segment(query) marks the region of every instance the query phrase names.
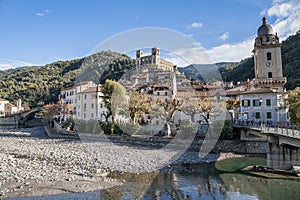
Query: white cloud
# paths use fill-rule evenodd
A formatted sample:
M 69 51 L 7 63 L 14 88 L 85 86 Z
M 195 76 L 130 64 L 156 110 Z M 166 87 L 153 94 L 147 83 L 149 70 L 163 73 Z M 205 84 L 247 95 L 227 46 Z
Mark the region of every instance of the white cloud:
M 43 17 L 45 14 L 42 12 L 37 12 L 36 15 L 40 17 Z
M 273 0 L 273 3 L 279 3 L 283 1 L 284 0 Z
M 300 2 L 295 0 L 292 0 L 288 1 L 274 1 L 272 6 L 264 12 L 270 17 L 275 16 L 276 18 L 275 23 L 274 21 L 273 28 L 276 33 L 277 32 L 281 40 L 285 39 L 289 36 L 295 34 L 299 29 L 300 31 Z
M 245 41 L 239 43 L 231 44 L 224 44 L 216 47 L 210 48 L 212 49 L 207 50 L 207 53 L 214 62 L 214 63 L 221 62 L 237 62 L 243 59 L 251 56 L 251 52 L 253 48 L 254 38 L 252 38 Z
M 189 28 L 202 28 L 203 27 L 203 23 L 199 22 L 195 22 L 191 24 L 190 23 Z
M 167 58 L 165 59 L 174 63 L 172 64 L 174 64 L 180 67 L 184 67 L 189 65 L 192 64 L 213 64 L 213 62 L 208 55 L 204 48 L 200 47 L 198 44 L 190 48 L 182 48 L 172 52 L 165 56 Z
M 14 68 L 25 66 L 34 66 L 34 64 L 28 62 L 22 61 L 17 60 L 5 59 L 0 58 L 0 70 L 5 70 L 9 69 Z
M 46 16 L 44 15 L 51 12 L 51 11 L 47 9 L 43 9 L 43 11 L 39 12 L 38 11 L 35 15 L 39 17 L 41 17 Z
M 277 3 L 269 9 L 267 10 L 267 14 L 270 16 L 274 15 L 278 17 L 287 17 L 292 9 L 292 4 L 290 3 L 286 3 L 280 4 L 282 3 Z
M 220 39 L 224 41 L 229 38 L 229 34 L 230 33 L 226 32 L 220 36 L 219 35 L 219 39 Z

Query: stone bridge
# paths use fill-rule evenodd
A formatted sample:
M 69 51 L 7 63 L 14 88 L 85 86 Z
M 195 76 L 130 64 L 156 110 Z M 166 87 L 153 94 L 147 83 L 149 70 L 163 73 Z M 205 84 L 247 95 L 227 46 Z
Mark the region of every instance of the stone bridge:
M 42 107 L 37 107 L 30 110 L 22 112 L 23 113 L 18 113 L 7 117 L 1 118 L 0 119 L 0 125 L 24 125 L 26 121 L 32 117 L 38 112 L 44 110 L 44 108 Z
M 19 118 L 19 122 L 17 123 L 21 124 L 24 124 L 29 118 L 34 116 L 37 113 L 45 109 L 42 107 L 37 107 L 35 108 L 34 108 L 25 112 L 21 113 L 20 112 Z
M 292 166 L 300 166 L 300 131 L 298 127 L 294 126 L 290 126 L 277 124 L 278 125 L 270 124 L 264 124 L 245 122 L 235 122 L 233 126 L 240 129 L 241 133 L 241 140 L 263 140 L 268 143 L 267 160 L 267 167 L 275 169 L 285 169 L 283 170 L 291 169 Z

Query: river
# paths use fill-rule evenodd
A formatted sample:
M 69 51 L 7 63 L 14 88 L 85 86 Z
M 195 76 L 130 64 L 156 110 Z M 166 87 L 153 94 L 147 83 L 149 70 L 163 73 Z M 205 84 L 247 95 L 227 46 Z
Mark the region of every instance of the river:
M 266 162 L 264 158 L 239 158 L 235 159 L 231 159 L 214 163 L 181 166 L 179 171 L 164 173 L 160 172 L 152 173 L 143 173 L 139 174 L 121 173 L 116 172 L 111 174 L 111 177 L 116 178 L 120 180 L 124 180 L 124 185 L 110 189 L 88 193 L 77 193 L 44 197 L 40 197 L 41 200 L 68 199 L 112 199 L 116 200 L 151 199 L 169 200 L 173 199 L 177 200 L 190 199 L 196 200 L 201 199 L 235 199 L 239 200 L 268 199 L 276 200 L 291 199 L 300 199 L 300 180 L 268 178 L 259 177 L 234 171 L 249 164 L 262 164 Z M 37 199 L 35 198 L 26 198 L 29 199 Z

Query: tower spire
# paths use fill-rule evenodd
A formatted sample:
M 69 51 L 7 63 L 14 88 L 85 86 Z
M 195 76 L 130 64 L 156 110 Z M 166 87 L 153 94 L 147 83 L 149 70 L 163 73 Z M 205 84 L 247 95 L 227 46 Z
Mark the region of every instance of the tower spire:
M 266 23 L 266 18 L 264 16 L 262 19 L 262 24 L 265 25 L 266 25 L 267 21 Z

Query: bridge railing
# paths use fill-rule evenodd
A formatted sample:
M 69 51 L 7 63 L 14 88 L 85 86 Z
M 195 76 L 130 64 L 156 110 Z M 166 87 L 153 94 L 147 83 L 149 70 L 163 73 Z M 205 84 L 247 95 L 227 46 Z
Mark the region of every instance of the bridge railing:
M 299 129 L 295 129 L 279 127 L 269 127 L 263 126 L 261 131 L 263 132 L 261 133 L 271 133 L 284 136 L 300 139 L 300 131 Z
M 236 120 L 233 124 L 234 127 L 245 128 L 257 130 L 262 132 L 263 133 L 271 133 L 285 136 L 295 138 L 300 139 L 300 127 L 286 123 L 278 122 L 269 122 L 251 121 L 247 121 Z
M 237 120 L 233 122 L 233 126 L 236 127 L 240 127 L 254 129 L 260 129 L 262 128 L 262 124 L 260 122 L 254 121 L 247 121 Z

